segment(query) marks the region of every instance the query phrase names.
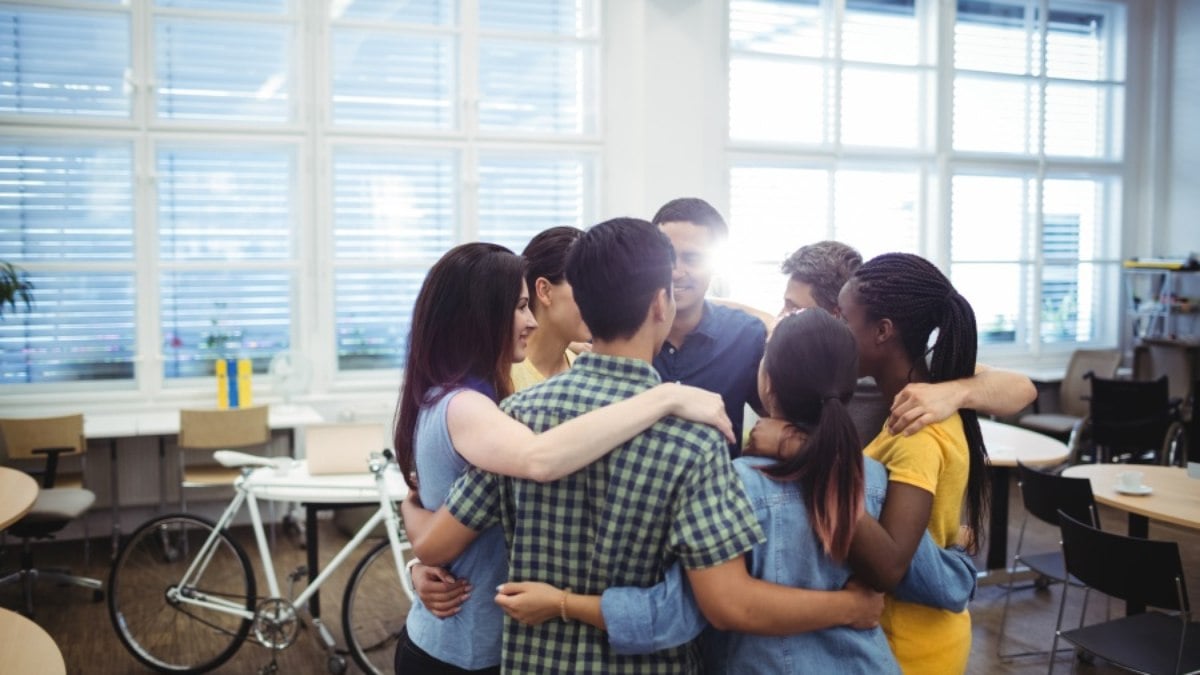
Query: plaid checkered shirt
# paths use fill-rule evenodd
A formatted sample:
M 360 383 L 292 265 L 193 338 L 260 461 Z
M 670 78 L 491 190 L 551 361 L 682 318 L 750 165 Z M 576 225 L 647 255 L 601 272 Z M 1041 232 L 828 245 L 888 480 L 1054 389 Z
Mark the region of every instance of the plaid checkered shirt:
M 726 442 L 714 428 L 669 416 L 588 467 L 553 483 L 507 478 L 472 469 L 454 484 L 446 502 L 454 518 L 477 531 L 501 522 L 508 542 L 511 581 L 539 580 L 583 594 L 598 594 L 610 586 L 650 586 L 662 580 L 664 571 L 678 559 L 688 568 L 704 568 L 730 561 L 765 539 L 729 459 Z M 508 673 L 676 674 L 701 672 L 700 656 L 694 644 L 638 657 L 613 654 L 602 631 L 581 623 L 556 620 L 529 627 L 505 617 L 501 668 Z M 504 400 L 502 409 L 538 433 L 601 406 L 629 398 L 661 382 L 657 373 L 646 361 L 585 353 L 564 373 Z

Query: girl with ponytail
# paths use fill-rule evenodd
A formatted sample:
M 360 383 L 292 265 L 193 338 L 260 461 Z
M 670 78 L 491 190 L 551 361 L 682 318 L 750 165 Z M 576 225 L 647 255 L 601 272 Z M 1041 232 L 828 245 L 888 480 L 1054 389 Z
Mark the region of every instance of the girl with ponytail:
M 940 547 L 956 543 L 964 520 L 972 542 L 982 540 L 988 492 L 986 470 L 987 458 L 975 410 L 961 409 L 959 413 L 909 436 L 893 435 L 885 426 L 863 452 L 884 464 L 889 473 L 887 502 L 878 521 L 863 519 L 856 530 L 848 558 L 857 574 L 880 590 L 891 591 L 903 577 L 926 529 Z M 891 399 L 910 382 L 937 383 L 971 376 L 976 370 L 977 327 L 972 307 L 933 264 L 915 255 L 894 253 L 872 259 L 858 269 L 839 294 L 839 310 L 857 341 L 860 375 L 873 377 L 886 399 Z M 965 671 L 970 649 L 971 630 L 969 613 L 930 608 L 889 597 L 881 622 L 904 673 L 960 673 Z

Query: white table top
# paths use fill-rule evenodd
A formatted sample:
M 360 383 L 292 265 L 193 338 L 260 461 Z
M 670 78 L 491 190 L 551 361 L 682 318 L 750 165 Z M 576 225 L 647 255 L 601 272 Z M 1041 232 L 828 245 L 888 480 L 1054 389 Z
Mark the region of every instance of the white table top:
M 364 468 L 363 473 L 312 476 L 308 471 L 307 462 L 298 459 L 289 469 L 283 470 L 267 467 L 255 469 L 246 480 L 257 498 L 270 500 L 313 503 L 378 503 L 378 491 L 372 474 Z M 397 466 L 392 464 L 384 476 L 389 494 L 395 502 L 402 500 L 408 495 L 408 488 Z
M 991 464 L 1000 467 L 1015 467 L 1018 461 L 1029 466 L 1046 466 L 1061 463 L 1069 456 L 1069 449 L 1066 444 L 1047 436 L 1019 427 L 981 418 L 980 426 Z
M 176 435 L 179 430 L 179 410 L 153 410 L 124 413 L 86 414 L 84 420 L 85 427 L 84 431 L 86 438 L 121 438 L 143 436 Z M 302 427 L 311 424 L 320 424 L 326 420 L 312 407 L 304 405 L 269 405 L 269 426 L 273 429 L 282 429 Z
M 1111 464 L 1083 464 L 1067 468 L 1062 475 L 1069 477 L 1082 477 L 1090 479 L 1095 499 L 1099 503 L 1156 520 L 1194 529 L 1200 529 L 1200 480 L 1189 477 L 1185 468 L 1145 465 Z M 1115 488 L 1117 474 L 1131 470 L 1144 472 L 1144 483 L 1154 491 L 1150 495 L 1139 496 L 1120 494 Z

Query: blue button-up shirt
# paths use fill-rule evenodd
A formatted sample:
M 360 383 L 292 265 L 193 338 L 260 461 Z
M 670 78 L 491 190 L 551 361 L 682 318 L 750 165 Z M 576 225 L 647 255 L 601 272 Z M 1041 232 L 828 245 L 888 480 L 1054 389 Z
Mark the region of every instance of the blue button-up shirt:
M 667 342 L 653 360 L 653 365 L 664 381 L 675 381 L 705 389 L 721 395 L 733 427 L 736 443 L 730 447 L 732 457 L 740 456 L 745 404 L 749 403 L 756 410 L 761 408 L 757 392 L 757 370 L 765 348 L 766 328 L 760 320 L 742 311 L 706 302 L 701 321 L 695 329 L 684 338 L 682 345 L 673 345 Z

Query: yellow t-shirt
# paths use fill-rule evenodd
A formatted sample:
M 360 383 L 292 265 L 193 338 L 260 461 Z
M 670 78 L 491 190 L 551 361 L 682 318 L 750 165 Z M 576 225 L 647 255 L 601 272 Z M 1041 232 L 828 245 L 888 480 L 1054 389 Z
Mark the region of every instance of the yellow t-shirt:
M 907 484 L 931 492 L 933 499 L 928 529 L 934 541 L 944 547 L 956 542 L 961 520 L 961 511 L 969 470 L 969 452 L 960 416 L 954 415 L 943 422 L 930 425 L 910 437 L 892 435 L 886 428 L 864 449 L 866 455 L 881 462 L 889 470 L 889 481 Z M 956 613 L 917 604 L 895 601 L 889 596 L 886 600 L 881 623 L 897 661 L 906 675 L 926 673 L 940 675 L 965 672 L 970 651 L 971 635 L 970 615 L 967 611 Z
M 528 358 L 522 361 L 514 364 L 511 368 L 511 376 L 513 383 L 514 391 L 520 391 L 546 380 L 546 376 L 536 369 Z M 569 349 L 565 351 L 565 359 L 569 368 L 573 364 L 576 354 Z

